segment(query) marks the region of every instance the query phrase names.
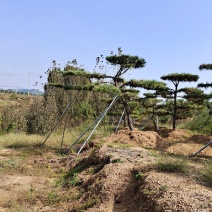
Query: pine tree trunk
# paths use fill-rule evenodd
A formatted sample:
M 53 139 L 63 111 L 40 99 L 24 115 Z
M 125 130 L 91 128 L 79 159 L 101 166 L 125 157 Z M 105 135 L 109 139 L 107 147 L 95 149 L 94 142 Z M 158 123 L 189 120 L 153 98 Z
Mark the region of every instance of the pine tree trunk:
M 126 122 L 126 112 L 124 115 L 123 121 L 124 119 L 124 127 L 125 129 L 127 125 Z
M 132 121 L 130 113 L 130 109 L 128 104 L 126 100 L 123 100 L 123 103 L 125 110 L 127 118 L 127 122 L 130 129 L 132 132 L 133 128 Z
M 174 100 L 174 105 L 173 120 L 173 130 L 177 129 L 176 128 L 176 124 L 177 114 L 177 90 L 178 84 L 175 84 Z

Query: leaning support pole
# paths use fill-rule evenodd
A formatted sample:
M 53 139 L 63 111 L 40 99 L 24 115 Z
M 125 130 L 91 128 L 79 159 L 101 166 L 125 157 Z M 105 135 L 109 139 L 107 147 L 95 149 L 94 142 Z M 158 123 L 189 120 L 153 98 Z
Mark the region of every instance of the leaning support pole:
M 156 125 L 158 132 L 160 130 L 159 125 L 158 115 L 156 115 Z
M 91 124 L 88 128 L 87 127 L 85 131 L 82 132 L 84 133 L 81 133 L 77 139 L 70 145 L 66 151 L 66 153 L 68 153 L 72 147 L 73 146 L 78 142 L 81 137 L 84 137 L 82 136 L 86 134 L 85 133 L 89 130 L 90 130 L 90 129 L 94 124 L 98 122 L 98 120 L 102 117 L 105 112 L 105 111 Z
M 212 114 L 210 114 L 206 121 L 204 123 L 199 129 L 200 130 L 206 125 L 212 115 Z
M 190 156 L 193 157 L 200 153 L 202 151 L 206 148 L 211 144 L 212 144 L 212 141 L 211 141 L 203 147 L 195 153 Z
M 43 146 L 47 140 L 58 124 L 69 108 L 74 101 L 77 96 L 79 92 L 79 90 L 74 97 L 69 103 L 65 109 L 62 114 L 59 118 L 55 123 L 53 127 L 47 136 L 43 143 Z
M 145 124 L 155 115 L 151 114 L 153 115 L 150 115 L 140 127 L 140 129 L 145 126 Z
M 140 127 L 140 129 L 145 126 L 145 124 L 155 115 L 153 114 L 151 115 L 150 115 Z M 163 102 L 162 106 L 163 105 L 167 102 L 169 98 L 168 98 Z M 159 130 L 159 127 L 157 123 L 157 130 Z M 156 107 L 156 109 L 157 109 L 157 108 Z M 158 117 L 157 118 L 158 120 Z
M 117 134 L 119 126 L 122 120 L 125 113 L 125 109 L 124 109 L 122 114 L 120 118 L 117 126 L 115 130 L 115 134 L 116 132 Z
M 101 118 L 100 118 L 98 122 L 94 128 L 91 132 L 87 139 L 86 140 L 83 144 L 81 148 L 80 149 L 77 154 L 79 154 L 82 150 L 92 135 L 93 133 L 96 129 L 104 117 L 115 102 L 117 100 L 118 96 L 119 95 L 116 95 L 113 100 L 109 106 L 105 111 Z
M 65 132 L 67 122 L 68 118 L 66 116 L 66 118 L 63 130 L 62 139 L 61 144 L 61 148 L 62 150 L 64 140 Z

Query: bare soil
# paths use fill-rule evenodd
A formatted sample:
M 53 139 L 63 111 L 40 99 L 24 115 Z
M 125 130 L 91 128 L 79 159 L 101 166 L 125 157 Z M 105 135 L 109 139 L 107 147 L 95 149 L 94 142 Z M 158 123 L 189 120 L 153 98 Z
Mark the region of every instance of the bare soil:
M 175 131 L 163 128 L 159 132 L 151 131 L 154 129 L 148 129 L 145 131 L 123 129 L 119 130 L 117 134 L 113 134 L 102 141 L 95 140 L 91 142 L 93 148 L 87 148 L 79 155 L 71 154 L 67 157 L 63 156 L 50 155 L 34 156 L 26 162 L 29 169 L 41 167 L 44 174 L 46 169 L 56 174 L 51 176 L 33 173 L 30 175 L 26 175 L 27 171 L 22 172 L 16 166 L 16 170 L 11 169 L 9 173 L 0 173 L 0 211 L 72 211 L 107 212 L 129 212 L 144 211 L 148 212 L 171 211 L 199 211 L 212 211 L 212 187 L 200 180 L 192 170 L 185 173 L 176 172 L 172 173 L 161 172 L 154 168 L 162 154 L 169 154 L 174 157 L 178 157 L 187 158 L 206 144 L 212 139 L 212 136 L 196 135 L 191 135 L 187 132 L 179 129 Z M 189 159 L 189 163 L 188 167 L 194 170 L 198 170 L 201 165 L 200 161 L 204 161 L 212 156 L 212 148 L 208 147 L 197 157 L 193 159 Z M 0 168 L 4 161 L 17 156 L 15 150 L 5 149 L 0 152 Z M 68 182 L 73 181 L 72 185 L 65 183 L 59 187 L 55 186 L 61 168 L 70 174 L 65 178 Z

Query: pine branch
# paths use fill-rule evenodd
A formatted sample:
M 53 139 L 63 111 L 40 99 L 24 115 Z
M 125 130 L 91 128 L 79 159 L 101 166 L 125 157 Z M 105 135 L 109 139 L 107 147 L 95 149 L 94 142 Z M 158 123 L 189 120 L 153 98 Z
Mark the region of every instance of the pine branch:
M 201 70 L 205 70 L 203 69 L 208 70 L 212 70 L 212 64 L 203 64 L 199 66 L 200 71 Z

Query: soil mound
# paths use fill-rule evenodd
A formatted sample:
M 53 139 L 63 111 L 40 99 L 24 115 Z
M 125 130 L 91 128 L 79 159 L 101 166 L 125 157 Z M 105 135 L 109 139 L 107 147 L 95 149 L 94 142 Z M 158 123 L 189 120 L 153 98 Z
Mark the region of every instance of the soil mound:
M 127 145 L 133 146 L 137 146 L 149 148 L 155 148 L 159 149 L 164 148 L 167 144 L 167 143 L 157 132 L 149 131 L 141 131 L 137 129 L 135 129 L 132 131 L 131 131 L 127 128 L 126 128 L 118 131 L 117 134 L 113 134 L 109 137 L 104 140 L 108 143 L 110 143 Z
M 194 135 L 187 139 L 186 139 L 183 141 L 172 143 L 167 149 L 167 151 L 173 153 L 182 155 L 186 155 L 186 156 L 194 154 L 202 148 L 212 140 L 212 136 L 196 135 Z M 212 156 L 212 145 L 210 145 L 201 152 L 200 151 L 199 156 Z
M 161 128 L 159 132 L 159 133 L 164 139 L 172 141 L 182 141 L 190 137 L 190 135 L 186 130 L 180 129 L 176 129 L 174 130 L 165 128 Z
M 175 154 L 183 155 L 188 156 L 193 154 L 199 150 L 212 140 L 212 136 L 198 135 L 190 135 L 190 133 L 183 129 L 178 129 L 174 130 L 165 128 L 166 127 L 161 127 L 159 132 L 158 130 L 157 132 L 163 140 L 160 144 L 163 144 L 159 146 L 165 151 Z M 212 145 L 210 145 L 200 153 L 198 154 L 201 156 L 212 156 Z M 156 128 L 147 126 L 149 127 L 144 130 L 150 129 L 154 130 Z M 147 130 L 148 134 L 154 133 L 153 131 L 148 131 Z

